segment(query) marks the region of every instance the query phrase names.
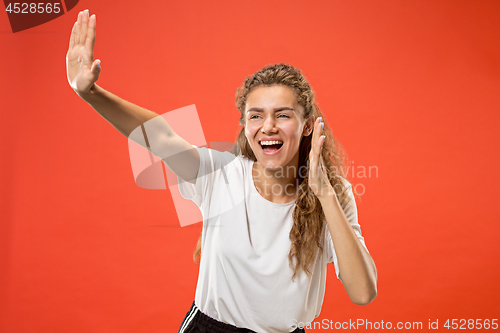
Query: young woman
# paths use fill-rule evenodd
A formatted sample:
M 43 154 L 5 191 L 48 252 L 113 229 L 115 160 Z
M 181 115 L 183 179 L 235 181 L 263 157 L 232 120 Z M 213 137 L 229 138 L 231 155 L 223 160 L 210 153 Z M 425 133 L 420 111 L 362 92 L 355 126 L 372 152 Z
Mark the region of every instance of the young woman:
M 154 130 L 147 136 L 158 148 L 155 152 L 178 177 L 180 194 L 196 203 L 203 214 L 203 228 L 194 257 L 200 259 L 200 270 L 195 299 L 178 332 L 304 332 L 301 326 L 319 316 L 325 292 L 327 262 L 333 262 L 337 276 L 342 282 L 351 300 L 357 304 L 369 304 L 376 296 L 376 267 L 366 248 L 357 219 L 356 206 L 351 184 L 341 176 L 345 164 L 342 149 L 328 128 L 316 103 L 314 93 L 300 70 L 286 64 L 267 66 L 245 79 L 243 86 L 237 89 L 236 102 L 242 128 L 232 152 L 224 152 L 193 146 L 177 135 L 163 119 L 156 114 L 120 99 L 95 84 L 101 69 L 99 60 L 93 61 L 96 19 L 86 11 L 80 12 L 72 32 L 67 58 L 68 80 L 74 91 L 128 138 L 134 129 L 144 124 L 154 122 Z

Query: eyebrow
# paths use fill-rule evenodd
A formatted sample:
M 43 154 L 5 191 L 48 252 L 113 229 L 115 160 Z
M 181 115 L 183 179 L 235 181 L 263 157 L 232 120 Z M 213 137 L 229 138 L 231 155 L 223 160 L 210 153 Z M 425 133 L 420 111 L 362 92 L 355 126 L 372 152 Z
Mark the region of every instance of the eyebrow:
M 283 111 L 284 110 L 290 110 L 295 112 L 296 111 L 292 108 L 288 107 L 282 107 L 274 109 L 275 112 Z M 263 110 L 262 108 L 258 108 L 254 107 L 247 110 L 247 112 L 254 111 L 259 112 L 263 112 Z

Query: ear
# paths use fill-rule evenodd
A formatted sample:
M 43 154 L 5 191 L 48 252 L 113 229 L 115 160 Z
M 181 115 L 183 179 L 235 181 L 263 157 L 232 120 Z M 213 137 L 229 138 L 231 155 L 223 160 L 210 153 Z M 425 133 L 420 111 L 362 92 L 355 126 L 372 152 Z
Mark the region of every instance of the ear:
M 315 120 L 314 116 L 310 115 L 312 116 L 307 120 L 303 130 L 303 135 L 305 136 L 309 136 L 312 132 L 314 126 Z

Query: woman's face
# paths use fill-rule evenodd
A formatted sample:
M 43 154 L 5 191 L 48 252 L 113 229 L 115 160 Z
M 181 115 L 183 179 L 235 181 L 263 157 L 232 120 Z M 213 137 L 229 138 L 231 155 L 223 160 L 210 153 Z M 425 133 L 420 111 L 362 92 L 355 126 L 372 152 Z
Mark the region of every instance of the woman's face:
M 271 86 L 260 86 L 254 89 L 247 97 L 245 112 L 245 136 L 257 159 L 261 166 L 267 169 L 276 170 L 281 167 L 290 166 L 298 167 L 299 148 L 301 139 L 303 135 L 309 135 L 311 131 L 312 119 L 306 121 L 303 117 L 304 108 L 298 104 L 293 89 L 287 86 L 281 85 L 273 85 Z

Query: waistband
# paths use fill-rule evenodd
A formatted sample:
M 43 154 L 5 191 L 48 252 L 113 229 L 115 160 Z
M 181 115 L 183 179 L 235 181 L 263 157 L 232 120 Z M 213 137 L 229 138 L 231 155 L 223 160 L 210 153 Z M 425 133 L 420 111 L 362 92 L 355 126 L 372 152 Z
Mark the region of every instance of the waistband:
M 194 300 L 190 309 L 186 315 L 178 333 L 185 333 L 187 328 L 192 324 L 196 327 L 204 328 L 207 332 L 228 333 L 258 333 L 246 328 L 241 328 L 225 323 L 219 321 L 208 316 L 200 311 L 198 307 L 196 307 Z M 306 331 L 298 328 L 290 333 L 300 333 Z

